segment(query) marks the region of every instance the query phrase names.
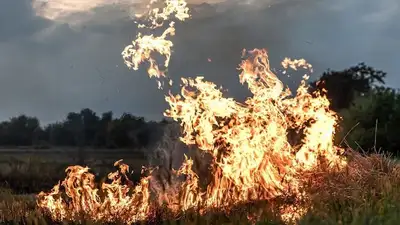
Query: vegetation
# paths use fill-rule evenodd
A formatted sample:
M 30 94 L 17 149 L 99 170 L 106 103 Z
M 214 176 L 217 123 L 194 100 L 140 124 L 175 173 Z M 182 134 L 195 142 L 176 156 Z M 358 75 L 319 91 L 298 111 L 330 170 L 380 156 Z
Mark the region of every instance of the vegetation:
M 361 63 L 358 65 L 342 71 L 333 71 L 329 70 L 322 75 L 318 80 L 311 83 L 310 91 L 317 91 L 327 96 L 331 103 L 331 108 L 341 116 L 338 133 L 336 139 L 337 144 L 364 152 L 375 152 L 379 150 L 389 153 L 393 155 L 398 155 L 400 143 L 397 137 L 398 129 L 400 129 L 400 94 L 397 90 L 383 86 L 386 73 Z
M 90 109 L 86 108 L 77 113 L 73 112 L 68 113 L 64 121 L 51 124 L 41 127 L 38 118 L 24 115 L 20 115 L 0 123 L 0 146 L 35 146 L 39 147 L 60 146 L 74 146 L 79 147 L 88 146 L 92 147 L 121 148 L 131 147 L 136 148 L 145 147 L 160 134 L 160 128 L 167 121 L 155 122 L 146 122 L 143 117 L 137 117 L 127 113 L 118 118 L 114 118 L 112 112 L 103 113 L 100 117 Z
M 325 224 L 329 225 L 344 224 L 352 224 L 356 225 L 367 224 L 378 224 L 393 225 L 398 223 L 400 207 L 400 166 L 390 158 L 380 155 L 361 155 L 355 152 L 349 152 L 350 163 L 347 170 L 334 174 L 319 172 L 319 176 L 310 177 L 309 186 L 305 188 L 312 198 L 304 204 L 312 206 L 310 211 L 299 220 L 298 224 L 310 225 Z M 241 207 L 227 216 L 216 212 L 200 217 L 195 213 L 190 213 L 181 218 L 181 222 L 171 221 L 155 222 L 149 224 L 248 224 L 248 214 L 257 213 L 264 208 L 265 219 L 256 224 L 284 224 L 275 212 L 282 206 L 288 203 L 278 199 L 273 202 L 257 202 Z M 36 207 L 34 195 L 16 194 L 9 190 L 0 190 L 0 219 L 5 224 L 56 224 Z M 96 224 L 91 221 L 82 224 Z M 65 222 L 62 224 L 74 224 Z
M 363 63 L 360 63 L 357 65 L 341 71 L 337 71 L 329 70 L 323 74 L 319 79 L 315 81 L 310 83 L 311 88 L 310 89 L 311 92 L 317 91 L 325 93 L 331 104 L 331 108 L 335 111 L 339 111 L 343 109 L 348 108 L 353 102 L 355 97 L 364 95 L 370 91 L 379 84 L 384 84 L 384 78 L 386 77 L 386 73 L 382 71 L 373 68 Z M 324 88 L 327 92 L 323 92 Z
M 343 121 L 342 120 L 343 127 L 350 129 L 351 125 L 353 129 L 346 138 L 351 147 L 358 149 L 370 150 L 371 146 L 376 146 L 376 150 L 383 150 L 397 156 L 400 148 L 400 141 L 397 136 L 400 123 L 400 93 L 395 90 L 387 88 L 374 88 L 363 96 L 357 97 L 353 105 L 342 111 Z

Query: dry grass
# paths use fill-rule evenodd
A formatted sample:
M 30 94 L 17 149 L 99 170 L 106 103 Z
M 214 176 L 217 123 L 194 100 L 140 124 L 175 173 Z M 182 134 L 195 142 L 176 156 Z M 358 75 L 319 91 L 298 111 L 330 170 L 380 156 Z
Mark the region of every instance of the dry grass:
M 352 224 L 356 225 L 360 224 L 397 224 L 400 218 L 400 165 L 384 155 L 376 155 L 364 156 L 358 153 L 350 152 L 349 156 L 349 164 L 347 169 L 341 172 L 335 173 L 328 173 L 323 170 L 310 174 L 306 191 L 312 197 L 304 204 L 311 206 L 307 214 L 299 220 L 297 224 Z M 269 212 L 264 218 L 270 219 L 265 222 L 261 222 L 258 224 L 282 224 L 275 212 L 284 204 L 288 204 L 286 201 L 267 202 L 254 203 L 240 207 L 235 212 L 228 216 L 217 213 L 211 213 L 205 216 L 201 217 L 196 216 L 196 213 L 186 215 L 179 224 L 246 224 L 248 221 L 247 216 L 251 211 L 256 212 L 260 209 L 269 205 Z M 33 195 L 21 195 L 13 194 L 11 191 L 2 189 L 0 192 L 0 219 L 3 221 L 9 221 L 30 223 L 37 220 L 37 224 L 43 224 L 46 220 L 36 208 Z M 175 224 L 171 221 L 163 223 Z
M 220 212 L 214 212 L 200 217 L 196 212 L 187 213 L 178 221 L 174 220 L 168 221 L 154 221 L 149 224 L 249 224 L 249 215 L 257 215 L 262 214 L 257 224 L 283 224 L 277 211 L 284 206 L 306 207 L 308 211 L 296 224 L 318 225 L 323 224 L 329 225 L 344 224 L 358 225 L 371 224 L 396 225 L 400 219 L 400 164 L 385 155 L 377 154 L 366 156 L 351 150 L 347 152 L 348 162 L 347 168 L 340 172 L 332 173 L 321 169 L 308 174 L 304 191 L 311 197 L 303 202 L 293 202 L 290 197 L 278 199 L 272 202 L 256 202 L 237 207 L 230 215 Z M 155 157 L 151 158 L 151 164 L 160 166 L 162 172 L 155 178 L 164 185 L 171 185 L 175 181 L 169 179 L 168 171 L 172 168 L 177 168 L 183 160 L 183 152 L 195 158 L 195 171 L 200 174 L 207 174 L 207 162 L 195 148 L 188 148 L 179 142 L 177 138 L 178 134 L 176 125 L 172 125 L 168 129 L 164 138 L 157 149 Z M 12 224 L 54 224 L 43 215 L 36 207 L 34 196 L 17 194 L 5 189 L 0 189 L 0 221 Z M 37 179 L 44 176 L 64 178 L 65 163 L 50 163 L 52 160 L 31 159 L 24 162 L 10 162 L 11 170 L 7 173 L 19 178 L 22 183 L 27 181 L 23 179 Z M 98 165 L 105 163 L 112 165 L 111 161 L 97 161 L 97 164 L 92 161 L 93 165 Z M 103 167 L 106 172 L 114 171 L 111 167 Z M 127 164 L 135 163 L 128 160 Z M 84 224 L 93 224 L 86 221 Z M 50 188 L 40 187 L 45 190 Z M 3 174 L 5 170 L 0 169 Z
M 40 212 L 36 209 L 35 195 L 19 195 L 12 193 L 12 191 L 8 189 L 0 189 L 0 222 L 12 221 L 16 223 L 21 223 L 26 222 L 30 220 L 34 220 L 42 217 Z
M 349 163 L 345 171 L 334 173 L 325 173 L 322 171 L 319 173 L 310 174 L 309 184 L 306 191 L 311 195 L 310 203 L 312 207 L 307 215 L 302 219 L 301 224 L 387 224 L 397 224 L 400 217 L 400 164 L 386 156 L 377 154 L 365 156 L 350 150 L 348 154 Z M 317 220 L 317 223 L 310 223 Z

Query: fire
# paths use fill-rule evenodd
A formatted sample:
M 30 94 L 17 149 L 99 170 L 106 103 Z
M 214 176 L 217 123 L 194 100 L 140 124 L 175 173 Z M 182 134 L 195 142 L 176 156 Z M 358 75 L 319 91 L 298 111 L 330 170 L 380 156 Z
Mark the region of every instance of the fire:
M 131 45 L 126 46 L 122 53 L 125 64 L 131 69 L 138 70 L 141 63 L 145 61 L 148 61 L 150 65 L 147 71 L 150 77 L 157 77 L 155 78 L 165 77 L 165 71 L 159 69 L 159 66 L 152 55 L 155 51 L 165 57 L 164 66 L 166 68 L 168 67 L 171 55 L 171 50 L 173 46 L 172 41 L 167 39 L 169 37 L 175 35 L 175 31 L 174 22 L 170 22 L 169 25 L 160 36 L 156 37 L 152 34 L 148 35 L 143 35 L 140 31 L 137 36 L 137 39 L 133 41 Z M 186 2 L 183 0 L 166 0 L 164 8 L 160 10 L 160 8 L 154 8 L 148 12 L 148 18 L 151 25 L 148 26 L 144 24 L 138 24 L 139 29 L 145 28 L 152 29 L 163 27 L 165 21 L 169 20 L 173 13 L 178 20 L 183 21 L 190 17 L 189 13 L 189 9 Z M 157 0 L 151 0 L 148 9 L 153 4 L 157 2 Z M 158 80 L 158 85 L 161 90 L 162 85 L 161 81 Z M 172 86 L 172 80 L 167 82 Z
M 114 164 L 119 166 L 120 170 L 109 174 L 108 177 L 113 182 L 100 184 L 99 188 L 95 181 L 95 176 L 89 172 L 89 167 L 74 166 L 68 167 L 66 171 L 68 175 L 62 183 L 57 185 L 52 189 L 51 193 L 45 194 L 43 192 L 38 195 L 39 199 L 38 203 L 39 207 L 48 209 L 54 219 L 69 219 L 79 221 L 83 218 L 108 222 L 123 221 L 129 224 L 130 223 L 147 219 L 151 213 L 149 201 L 150 197 L 149 186 L 149 177 L 146 177 L 141 180 L 139 185 L 135 186 L 130 182 L 126 175 L 129 170 L 128 166 L 119 161 Z M 62 200 L 63 193 L 70 198 L 68 202 Z M 65 187 L 65 194 L 60 191 L 61 187 Z M 125 185 L 123 180 L 128 181 Z
M 190 210 L 195 210 L 202 214 L 215 210 L 228 212 L 238 205 L 260 201 L 267 201 L 290 195 L 302 200 L 307 200 L 307 194 L 302 191 L 302 187 L 309 173 L 320 167 L 335 171 L 342 168 L 347 164 L 340 154 L 342 150 L 334 146 L 333 139 L 338 115 L 329 110 L 329 101 L 323 96 L 313 96 L 309 93 L 306 83 L 308 76 L 304 76 L 296 94 L 292 94 L 271 70 L 266 49 L 255 49 L 250 51 L 243 51 L 243 60 L 240 65 L 239 82 L 247 85 L 252 95 L 244 103 L 240 103 L 231 98 L 225 98 L 222 91 L 212 82 L 205 81 L 203 77 L 189 78 L 182 78 L 183 86 L 179 95 L 170 94 L 165 98 L 170 107 L 164 115 L 179 122 L 183 130 L 181 141 L 188 145 L 195 145 L 202 151 L 212 157 L 210 168 L 211 182 L 203 189 L 201 177 L 193 171 L 193 160 L 187 157 L 179 170 L 172 172 L 177 181 L 163 192 L 151 191 L 152 170 L 135 186 L 127 179 L 128 166 L 117 162 L 121 170 L 108 176 L 112 183 L 95 184 L 94 175 L 89 173 L 88 168 L 73 166 L 67 169 L 67 178 L 61 183 L 55 186 L 50 193 L 41 192 L 38 196 L 38 206 L 51 214 L 53 220 L 76 220 L 83 217 L 98 221 L 121 221 L 128 223 L 153 219 L 159 210 L 165 210 L 175 217 Z M 122 55 L 128 67 L 137 70 L 142 62 L 147 61 L 151 64 L 148 71 L 150 77 L 166 77 L 165 73 L 160 70 L 152 54 L 157 52 L 166 58 L 163 66 L 168 67 L 173 43 L 166 38 L 175 34 L 174 22 L 171 22 L 160 37 L 138 35 L 137 39 L 123 51 Z M 163 27 L 163 23 L 174 14 L 176 18 L 182 21 L 190 17 L 184 0 L 166 0 L 166 8 L 149 10 L 150 29 Z M 302 69 L 312 70 L 312 66 L 304 60 L 293 60 L 286 58 L 282 63 L 283 68 Z M 283 219 L 299 216 L 306 211 L 303 207 L 295 211 L 293 206 L 281 210 Z
M 202 150 L 212 155 L 214 159 L 212 166 L 215 175 L 213 183 L 207 187 L 206 191 L 197 193 L 202 197 L 201 202 L 193 202 L 192 207 L 203 204 L 205 209 L 216 207 L 227 207 L 244 202 L 275 198 L 282 194 L 292 192 L 299 193 L 301 182 L 301 173 L 312 169 L 323 163 L 332 167 L 343 166 L 344 162 L 338 155 L 338 149 L 332 143 L 337 118 L 335 114 L 329 110 L 329 103 L 324 97 L 314 98 L 307 92 L 307 87 L 303 81 L 297 92 L 296 96 L 290 98 L 290 91 L 283 88 L 283 84 L 270 70 L 266 51 L 256 49 L 249 52 L 251 56 L 242 62 L 241 67 L 240 81 L 247 84 L 253 96 L 247 99 L 244 104 L 238 103 L 234 99 L 224 98 L 222 93 L 213 83 L 204 81 L 201 76 L 194 79 L 182 79 L 185 85 L 182 89 L 181 95 L 165 97 L 171 108 L 164 115 L 179 121 L 184 131 L 181 140 L 188 145 L 195 144 Z M 288 130 L 297 131 L 302 130 L 304 137 L 297 147 L 290 144 L 287 136 Z

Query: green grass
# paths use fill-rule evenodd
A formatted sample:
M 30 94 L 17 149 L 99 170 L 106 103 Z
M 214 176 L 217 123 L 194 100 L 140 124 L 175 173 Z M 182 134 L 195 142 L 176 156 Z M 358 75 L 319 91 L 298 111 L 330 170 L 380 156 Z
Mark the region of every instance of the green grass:
M 361 225 L 371 224 L 394 225 L 399 223 L 400 219 L 400 167 L 398 163 L 382 155 L 362 156 L 353 152 L 349 160 L 349 164 L 346 170 L 335 173 L 329 173 L 322 170 L 316 171 L 307 178 L 307 184 L 304 189 L 310 197 L 307 201 L 294 205 L 307 207 L 308 212 L 295 223 L 302 225 L 334 225 L 338 224 Z M 194 212 L 186 214 L 178 220 L 174 220 L 153 222 L 152 224 L 249 224 L 248 215 L 262 211 L 262 216 L 257 223 L 261 225 L 284 224 L 280 219 L 278 209 L 284 205 L 290 205 L 285 198 L 277 201 L 251 203 L 238 207 L 229 216 L 219 211 L 200 216 Z M 35 197 L 30 194 L 18 194 L 8 189 L 0 189 L 0 221 L 4 224 L 56 224 L 36 208 Z M 96 224 L 92 222 L 85 222 L 82 224 Z M 73 222 L 63 224 L 74 224 Z M 32 169 L 26 171 L 36 171 Z

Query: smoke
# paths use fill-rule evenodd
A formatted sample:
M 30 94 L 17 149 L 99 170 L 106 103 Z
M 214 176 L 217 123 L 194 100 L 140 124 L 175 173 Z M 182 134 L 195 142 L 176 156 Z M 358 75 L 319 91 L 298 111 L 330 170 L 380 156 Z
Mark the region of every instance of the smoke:
M 189 146 L 183 143 L 180 139 L 182 132 L 180 124 L 176 122 L 173 122 L 166 125 L 163 129 L 163 135 L 157 142 L 157 147 L 145 150 L 148 155 L 149 163 L 153 168 L 158 168 L 158 170 L 154 171 L 151 179 L 150 180 L 150 186 L 154 193 L 161 193 L 172 194 L 180 187 L 183 177 L 176 176 L 172 171 L 177 171 L 182 165 L 185 160 L 185 156 L 194 160 L 192 168 L 201 179 L 207 179 L 210 175 L 210 164 L 212 159 L 211 155 L 205 153 L 193 145 Z

